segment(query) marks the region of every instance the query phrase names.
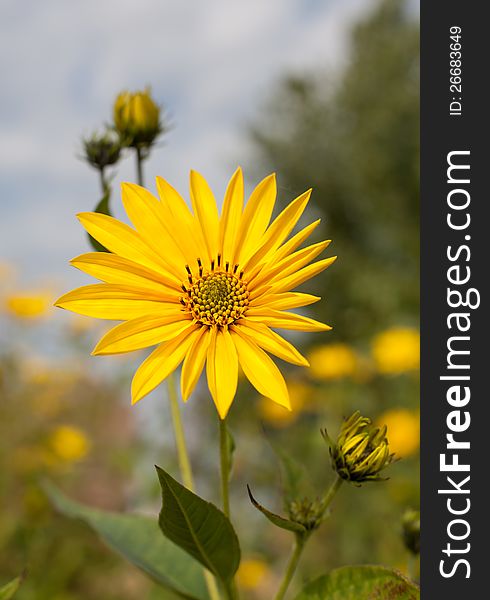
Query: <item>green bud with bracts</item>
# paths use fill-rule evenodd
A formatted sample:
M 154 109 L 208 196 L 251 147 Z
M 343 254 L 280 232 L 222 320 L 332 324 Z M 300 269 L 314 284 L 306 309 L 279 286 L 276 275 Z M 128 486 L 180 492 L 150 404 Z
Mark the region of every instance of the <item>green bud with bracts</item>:
M 95 132 L 90 137 L 82 139 L 84 154 L 83 158 L 92 166 L 98 170 L 102 170 L 106 167 L 115 164 L 119 160 L 121 152 L 121 145 L 119 137 L 114 131 L 106 131 L 102 133 Z
M 380 476 L 381 471 L 394 461 L 394 454 L 390 452 L 388 441 L 386 436 L 387 430 L 386 426 L 380 427 L 373 427 L 370 419 L 362 416 L 358 410 L 352 416 L 344 420 L 335 443 L 331 440 L 326 430 L 321 432 L 328 445 L 333 468 L 342 479 L 358 485 L 370 481 L 378 481 L 386 479 Z

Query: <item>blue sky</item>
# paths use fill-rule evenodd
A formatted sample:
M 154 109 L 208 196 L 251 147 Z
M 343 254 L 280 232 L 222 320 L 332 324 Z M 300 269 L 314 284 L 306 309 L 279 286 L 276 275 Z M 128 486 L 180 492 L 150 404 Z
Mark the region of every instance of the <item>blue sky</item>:
M 152 188 L 155 175 L 164 176 L 187 197 L 188 173 L 191 167 L 203 173 L 219 197 L 238 163 L 246 169 L 252 162 L 244 130 L 272 93 L 275 84 L 285 72 L 306 70 L 318 66 L 336 68 L 345 61 L 347 32 L 351 22 L 372 6 L 372 0 L 251 0 L 245 1 L 91 0 L 70 3 L 65 0 L 3 0 L 0 12 L 0 201 L 1 215 L 0 260 L 15 263 L 21 283 L 28 288 L 55 282 L 62 289 L 84 282 L 83 276 L 67 265 L 68 259 L 87 250 L 84 234 L 75 217 L 76 212 L 93 209 L 99 194 L 97 174 L 76 157 L 80 138 L 110 118 L 112 102 L 119 89 L 138 89 L 151 84 L 155 98 L 166 106 L 174 127 L 146 165 L 147 185 Z M 133 162 L 129 157 L 116 169 L 114 205 L 119 205 L 117 183 L 134 179 Z

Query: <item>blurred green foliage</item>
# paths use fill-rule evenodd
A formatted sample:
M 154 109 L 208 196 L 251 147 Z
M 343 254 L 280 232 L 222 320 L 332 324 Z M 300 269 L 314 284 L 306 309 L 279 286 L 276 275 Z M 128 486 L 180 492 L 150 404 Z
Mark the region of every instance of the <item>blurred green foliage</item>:
M 418 277 L 419 201 L 419 42 L 418 23 L 405 0 L 383 0 L 370 16 L 353 30 L 352 43 L 345 70 L 338 72 L 318 72 L 287 77 L 270 101 L 265 113 L 251 129 L 259 172 L 276 171 L 284 201 L 308 188 L 313 187 L 312 200 L 323 218 L 323 233 L 334 239 L 331 249 L 340 259 L 320 281 L 317 291 L 327 298 L 316 311 L 325 309 L 326 322 L 335 325 L 336 337 L 356 342 L 394 322 L 417 323 L 419 302 Z
M 67 519 L 56 513 L 42 488 L 44 480 L 57 482 L 85 503 L 121 511 L 127 507 L 129 485 L 142 450 L 129 406 L 120 406 L 118 386 L 91 372 L 85 358 L 88 336 L 76 331 L 78 344 L 84 338 L 83 355 L 78 355 L 70 325 L 65 323 L 66 338 L 58 341 L 65 354 L 76 359 L 58 360 L 56 366 L 47 359 L 36 358 L 25 348 L 19 348 L 15 342 L 0 352 L 0 497 L 2 501 L 0 515 L 0 581 L 4 582 L 19 572 L 25 572 L 24 580 L 15 598 L 21 600 L 128 600 L 136 598 L 150 598 L 155 586 L 136 569 L 127 565 L 102 544 L 82 522 Z M 24 321 L 1 319 L 11 340 L 21 341 L 26 334 Z M 41 322 L 29 321 L 29 330 L 48 338 Z

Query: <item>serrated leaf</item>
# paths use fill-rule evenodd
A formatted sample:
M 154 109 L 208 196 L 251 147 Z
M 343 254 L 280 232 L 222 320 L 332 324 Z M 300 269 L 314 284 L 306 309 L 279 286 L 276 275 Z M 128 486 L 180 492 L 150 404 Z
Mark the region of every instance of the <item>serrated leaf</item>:
M 109 205 L 109 202 L 111 193 L 111 189 L 108 185 L 105 193 L 96 206 L 94 212 L 105 215 L 112 216 Z M 108 252 L 108 250 L 94 238 L 89 234 L 87 234 L 90 243 L 94 250 L 99 252 Z
M 0 588 L 0 600 L 11 600 L 14 596 L 18 590 L 21 584 L 23 577 L 19 576 L 12 580 L 4 586 Z
M 268 520 L 278 527 L 299 534 L 305 534 L 307 531 L 305 527 L 299 523 L 290 520 L 274 513 L 270 511 L 256 501 L 252 494 L 249 486 L 247 484 L 247 488 L 250 500 L 254 507 L 265 515 Z
M 156 519 L 141 515 L 116 513 L 91 508 L 69 499 L 51 484 L 46 484 L 44 488 L 56 509 L 65 516 L 80 519 L 89 525 L 105 542 L 111 548 L 148 574 L 158 583 L 181 598 L 188 600 L 209 600 L 203 570 L 200 564 L 168 539 L 162 536 Z
M 229 582 L 237 570 L 240 562 L 240 549 L 237 536 L 228 518 L 217 507 L 201 498 L 183 486 L 162 469 L 156 466 L 157 472 L 162 490 L 162 509 L 160 513 L 159 524 L 164 535 L 199 561 L 225 584 Z
M 339 568 L 326 575 L 322 576 L 306 585 L 302 591 L 294 600 L 420 600 L 420 591 L 418 587 L 398 572 L 381 566 L 353 566 Z

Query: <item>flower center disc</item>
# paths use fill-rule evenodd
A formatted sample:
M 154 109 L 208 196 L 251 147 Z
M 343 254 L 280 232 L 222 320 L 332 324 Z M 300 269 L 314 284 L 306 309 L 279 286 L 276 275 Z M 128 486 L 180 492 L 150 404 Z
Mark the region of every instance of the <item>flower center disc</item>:
M 183 303 L 197 321 L 205 325 L 214 325 L 223 326 L 230 325 L 241 317 L 249 303 L 248 299 L 249 295 L 246 284 L 231 273 L 221 272 L 215 272 L 205 275 L 189 287 L 183 298 Z

